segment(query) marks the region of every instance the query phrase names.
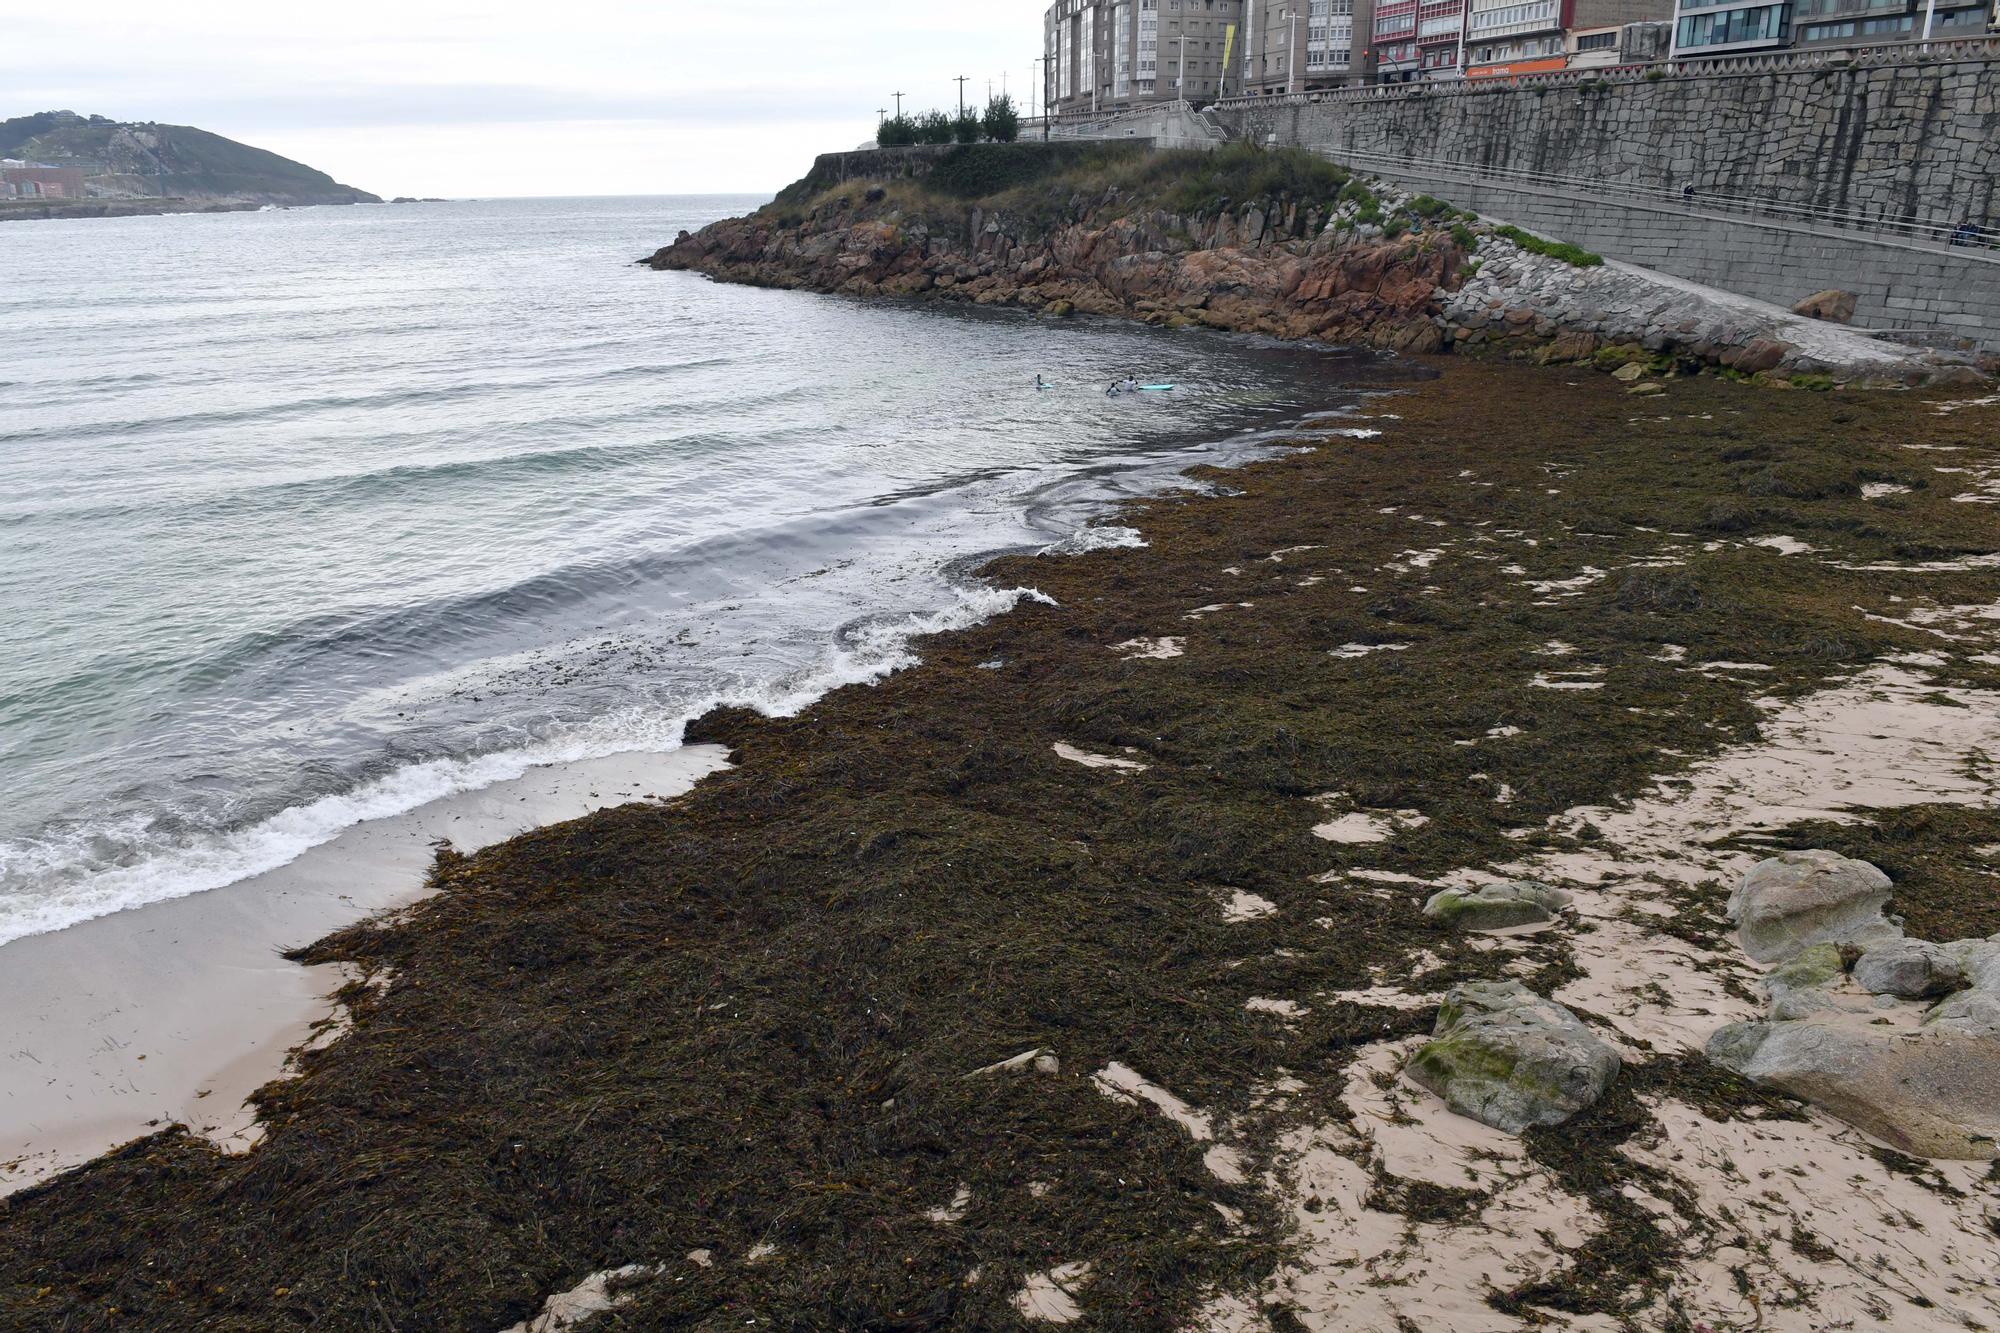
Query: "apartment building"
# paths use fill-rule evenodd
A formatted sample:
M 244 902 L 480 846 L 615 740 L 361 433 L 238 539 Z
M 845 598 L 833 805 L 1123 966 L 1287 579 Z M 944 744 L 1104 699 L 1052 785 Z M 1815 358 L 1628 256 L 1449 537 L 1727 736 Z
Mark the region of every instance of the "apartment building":
M 1242 45 L 1242 85 L 1250 95 L 1273 95 L 1336 87 L 1366 82 L 1370 72 L 1368 57 L 1374 8 L 1373 0 L 1252 0 L 1246 13 Z
M 1568 34 L 1568 68 L 1572 70 L 1600 69 L 1656 63 L 1667 59 L 1671 46 L 1673 23 L 1669 20 L 1571 28 Z
M 1572 43 L 1584 44 L 1578 54 L 1617 53 L 1625 25 L 1672 19 L 1672 0 L 1471 0 L 1466 36 L 1466 75 L 1472 79 L 1555 72 L 1572 67 Z
M 1794 0 L 1792 21 L 1794 46 L 1804 48 L 1926 39 L 1947 40 L 1984 36 L 1992 18 L 1986 0 L 1938 0 L 1934 13 L 1927 0 Z
M 1414 81 L 1422 77 L 1422 62 L 1416 40 L 1420 0 L 1376 0 L 1373 27 L 1377 80 L 1383 83 L 1402 83 Z
M 1044 104 L 1059 114 L 1104 113 L 1178 100 L 1205 101 L 1240 92 L 1241 37 L 1245 0 L 1059 0 L 1046 11 L 1044 41 Z

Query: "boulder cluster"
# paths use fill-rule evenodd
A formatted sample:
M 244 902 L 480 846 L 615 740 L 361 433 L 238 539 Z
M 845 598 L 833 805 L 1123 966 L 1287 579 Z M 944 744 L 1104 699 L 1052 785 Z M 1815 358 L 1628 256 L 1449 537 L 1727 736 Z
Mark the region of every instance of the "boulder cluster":
M 1905 1153 L 1934 1158 L 1988 1160 L 2000 1153 L 2000 937 L 1939 943 L 1909 938 L 1886 912 L 1892 882 L 1875 866 L 1822 851 L 1803 851 L 1766 860 L 1751 871 L 1729 904 L 1743 946 L 1754 960 L 1775 965 L 1763 983 L 1770 1004 L 1767 1019 L 1724 1027 L 1708 1045 L 1711 1058 L 1761 1084 L 1804 1099 Z

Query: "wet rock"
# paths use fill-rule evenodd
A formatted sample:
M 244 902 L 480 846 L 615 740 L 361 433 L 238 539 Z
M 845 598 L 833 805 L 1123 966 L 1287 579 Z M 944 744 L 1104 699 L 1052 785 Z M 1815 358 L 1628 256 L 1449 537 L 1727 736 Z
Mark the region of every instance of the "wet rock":
M 1973 990 L 1945 1002 L 1914 1032 L 1872 1026 L 1864 1019 L 1824 1022 L 1764 1022 L 1732 1025 L 1717 1033 L 1708 1046 L 1709 1058 L 1760 1084 L 1802 1098 L 1904 1152 L 1918 1156 L 1959 1160 L 1991 1160 L 2000 1139 L 2000 996 Z
M 1929 387 L 1942 388 L 1986 388 L 1993 383 L 1992 377 L 1969 365 L 1948 365 L 1930 373 L 1925 382 Z
M 1503 1131 L 1518 1134 L 1533 1126 L 1558 1125 L 1598 1101 L 1612 1085 L 1622 1067 L 1618 1055 L 1564 1007 L 1534 994 L 1518 981 L 1468 983 L 1453 989 L 1440 1012 L 1433 1040 L 1416 1052 L 1406 1067 L 1406 1076 L 1440 1096 L 1452 1110 Z
M 1825 851 L 1788 852 L 1754 866 L 1729 901 L 1728 911 L 1739 927 L 1739 937 L 1746 952 L 1759 962 L 1781 962 L 1818 943 L 1851 943 L 1866 947 L 1888 942 L 1902 933 L 1883 916 L 1893 884 L 1876 866 Z
M 1963 988 L 1969 981 L 1963 964 L 1950 947 L 1913 939 L 1895 939 L 1869 948 L 1854 968 L 1855 981 L 1870 994 L 1892 996 L 1907 1000 L 1936 999 Z
M 1634 384 L 1645 376 L 1647 372 L 1646 367 L 1641 362 L 1632 362 L 1621 366 L 1612 373 L 1614 379 L 1627 384 Z
M 1838 946 L 1830 943 L 1809 947 L 1765 978 L 1764 988 L 1771 1001 L 1771 1017 L 1782 1020 L 1801 1020 L 1835 1006 L 1829 991 L 1845 979 L 1843 956 Z
M 1776 369 L 1795 348 L 1790 344 L 1776 339 L 1758 338 L 1743 347 L 1736 357 L 1733 367 L 1742 373 L 1751 375 Z
M 1476 890 L 1450 888 L 1433 895 L 1425 904 L 1424 915 L 1469 931 L 1496 930 L 1551 923 L 1571 901 L 1571 895 L 1557 888 L 1530 882 L 1485 885 Z
M 1823 321 L 1844 324 L 1851 323 L 1857 310 L 1858 298 L 1854 293 L 1836 289 L 1828 289 L 1810 296 L 1793 307 L 1794 314 Z

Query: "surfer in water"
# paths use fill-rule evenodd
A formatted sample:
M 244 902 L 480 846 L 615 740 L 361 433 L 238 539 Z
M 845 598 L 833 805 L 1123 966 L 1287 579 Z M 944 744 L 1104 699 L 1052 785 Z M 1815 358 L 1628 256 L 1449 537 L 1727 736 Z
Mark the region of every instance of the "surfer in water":
M 1106 390 L 1107 396 L 1113 397 L 1117 397 L 1121 395 L 1122 390 L 1120 382 L 1114 381 Z
M 1137 392 L 1139 387 L 1135 377 L 1128 375 L 1123 382 L 1122 388 L 1124 392 L 1129 393 Z

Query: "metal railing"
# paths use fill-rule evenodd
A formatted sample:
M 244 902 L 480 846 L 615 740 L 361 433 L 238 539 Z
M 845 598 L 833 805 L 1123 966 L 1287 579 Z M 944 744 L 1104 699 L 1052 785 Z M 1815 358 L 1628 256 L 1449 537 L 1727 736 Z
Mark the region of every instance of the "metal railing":
M 1991 228 L 1971 226 L 1963 219 L 1945 222 L 1890 215 L 1886 211 L 1844 210 L 1770 198 L 1688 190 L 1685 185 L 1584 177 L 1445 159 L 1426 159 L 1367 151 L 1314 150 L 1347 166 L 1387 173 L 1464 179 L 1469 182 L 1581 193 L 1593 199 L 1619 199 L 1655 205 L 1665 204 L 1685 213 L 1721 212 L 1820 229 L 1829 229 L 1951 249 L 1969 256 L 2000 265 L 2000 233 Z
M 1781 51 L 1759 54 L 1680 59 L 1655 63 L 1528 74 L 1384 84 L 1271 95 L 1230 97 L 1213 104 L 1220 109 L 1235 111 L 1322 104 L 1365 103 L 1439 97 L 1475 96 L 1515 89 L 1582 89 L 1614 83 L 1648 83 L 1671 79 L 1730 77 L 1874 68 L 1924 63 L 1976 63 L 2000 60 L 2000 36 L 1940 41 L 1915 41 L 1860 47 Z

